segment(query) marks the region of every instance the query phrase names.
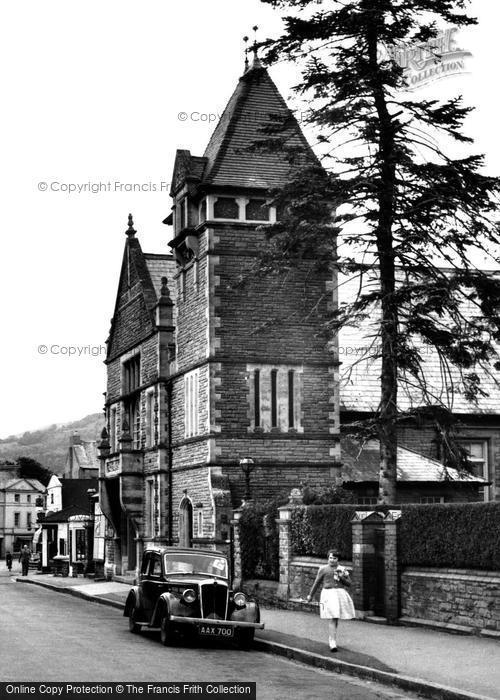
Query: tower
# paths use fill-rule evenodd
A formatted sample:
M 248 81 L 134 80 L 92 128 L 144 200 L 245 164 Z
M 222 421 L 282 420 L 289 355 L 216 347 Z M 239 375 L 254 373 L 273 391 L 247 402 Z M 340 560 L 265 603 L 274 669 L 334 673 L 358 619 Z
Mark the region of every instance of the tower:
M 318 163 L 299 127 L 269 75 L 255 55 L 252 65 L 245 70 L 202 156 L 192 156 L 188 150 L 177 150 L 171 187 L 172 211 L 164 222 L 173 226 L 172 255 L 143 253 L 130 217 L 107 355 L 106 427 L 100 447 L 100 503 L 116 534 L 107 561 L 117 575 L 135 571 L 143 548 L 153 543 L 229 549 L 231 511 L 245 498 L 270 498 L 301 484 L 328 486 L 338 477 L 339 435 L 336 348 L 318 337 L 318 331 L 332 308 L 335 280 L 331 271 L 318 272 L 311 258 L 284 275 L 257 276 L 256 265 L 267 249 L 265 227 L 279 219 L 270 192 L 287 181 L 291 165 L 284 151 L 254 147 L 266 137 L 265 126 L 283 120 L 283 138 L 301 158 Z
M 261 147 L 268 126 L 279 121 L 284 125 L 280 138 L 306 161 L 318 162 L 266 69 L 256 57 L 241 77 L 201 158 L 183 149 L 177 152 L 172 181 L 173 212 L 164 222 L 172 225 L 174 236 L 170 244 L 176 261 L 176 355 L 172 389 L 172 509 L 181 515 L 173 527 L 174 540 L 221 547 L 227 542 L 230 507 L 239 504 L 248 489 L 241 466 L 252 465 L 250 496 L 268 499 L 304 482 L 318 486 L 330 486 L 338 475 L 339 439 L 336 348 L 318 337 L 320 326 L 332 309 L 335 282 L 332 271 L 317 272 L 312 258 L 285 275 L 257 276 L 256 265 L 266 249 L 265 228 L 279 217 L 270 197 L 272 190 L 286 184 L 291 168 L 286 152 Z M 193 522 L 193 533 L 182 531 L 186 521 Z

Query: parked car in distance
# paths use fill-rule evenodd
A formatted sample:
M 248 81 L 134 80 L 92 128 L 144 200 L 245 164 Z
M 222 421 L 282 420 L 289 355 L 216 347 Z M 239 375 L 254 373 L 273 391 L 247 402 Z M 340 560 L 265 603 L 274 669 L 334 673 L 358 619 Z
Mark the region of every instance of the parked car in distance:
M 179 632 L 196 634 L 201 638 L 213 638 L 234 641 L 242 648 L 248 648 L 253 642 L 255 629 L 261 629 L 265 626 L 260 621 L 259 604 L 241 592 L 233 592 L 230 588 L 228 558 L 222 553 L 211 550 L 184 549 L 172 547 L 156 547 L 145 550 L 142 561 L 139 584 L 132 588 L 125 603 L 124 616 L 128 617 L 130 632 L 139 633 L 142 627 L 149 629 L 160 629 L 161 642 L 165 645 L 171 644 Z

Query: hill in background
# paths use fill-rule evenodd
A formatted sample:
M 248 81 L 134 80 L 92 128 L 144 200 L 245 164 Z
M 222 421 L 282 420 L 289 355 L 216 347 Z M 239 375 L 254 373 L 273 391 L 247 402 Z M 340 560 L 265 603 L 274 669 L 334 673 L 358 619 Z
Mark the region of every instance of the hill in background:
M 76 430 L 83 440 L 99 440 L 104 421 L 103 412 L 89 415 L 80 420 L 65 424 L 55 424 L 45 428 L 33 431 L 28 431 L 20 435 L 10 436 L 0 441 L 0 461 L 9 460 L 13 461 L 20 457 L 30 457 L 41 463 L 43 467 L 47 468 L 58 474 L 63 471 L 69 446 L 70 438 Z

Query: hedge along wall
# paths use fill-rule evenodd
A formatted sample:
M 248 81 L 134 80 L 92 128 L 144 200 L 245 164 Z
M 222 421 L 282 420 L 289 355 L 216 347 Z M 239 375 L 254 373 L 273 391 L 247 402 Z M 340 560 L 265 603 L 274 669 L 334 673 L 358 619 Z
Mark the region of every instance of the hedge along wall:
M 278 503 L 274 500 L 259 502 L 250 502 L 244 506 L 240 520 L 240 538 L 242 569 L 242 575 L 244 579 L 251 579 L 258 578 L 278 581 L 279 577 L 279 534 L 276 522 L 278 515 Z
M 351 522 L 356 510 L 370 510 L 370 508 L 348 504 L 337 504 L 333 505 L 321 505 L 299 506 L 293 510 L 291 521 L 291 534 L 293 553 L 299 556 L 307 556 L 326 557 L 329 549 L 338 548 L 341 559 L 352 560 L 352 529 Z
M 403 566 L 417 566 L 480 569 L 493 571 L 500 570 L 500 502 L 486 503 L 441 504 L 429 505 L 403 505 L 400 526 L 400 556 Z

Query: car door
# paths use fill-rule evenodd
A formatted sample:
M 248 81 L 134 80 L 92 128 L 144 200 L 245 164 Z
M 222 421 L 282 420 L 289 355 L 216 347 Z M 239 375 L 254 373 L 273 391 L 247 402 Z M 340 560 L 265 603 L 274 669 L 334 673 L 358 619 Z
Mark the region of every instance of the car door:
M 165 588 L 165 584 L 162 569 L 161 558 L 159 554 L 155 553 L 150 553 L 149 560 L 146 572 L 141 583 L 143 598 L 143 603 L 146 620 L 150 620 L 157 601 L 159 597 Z

